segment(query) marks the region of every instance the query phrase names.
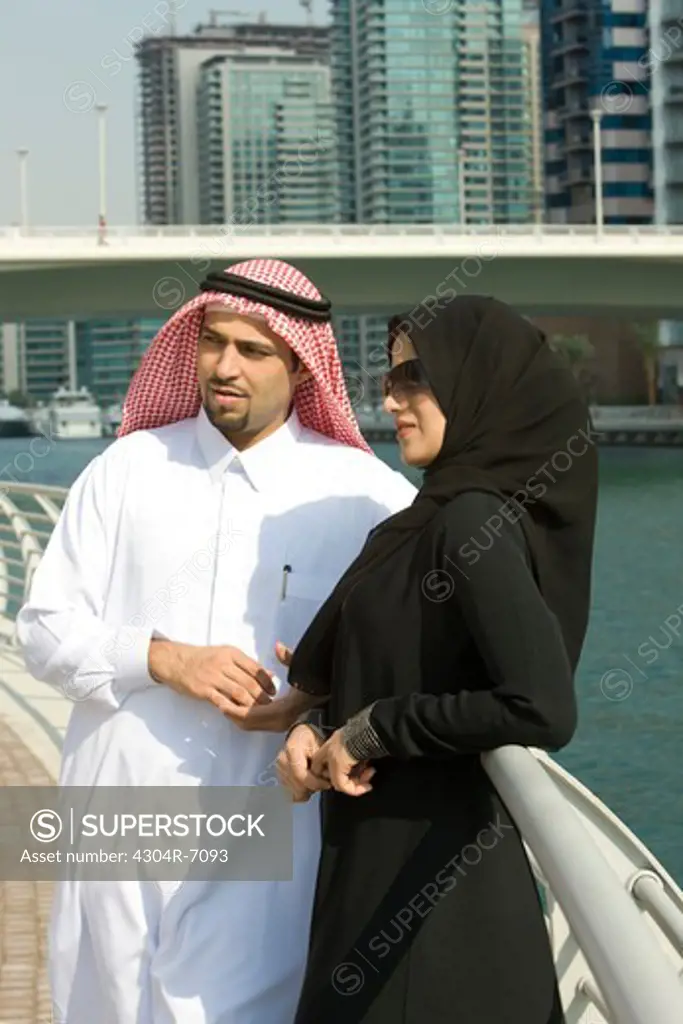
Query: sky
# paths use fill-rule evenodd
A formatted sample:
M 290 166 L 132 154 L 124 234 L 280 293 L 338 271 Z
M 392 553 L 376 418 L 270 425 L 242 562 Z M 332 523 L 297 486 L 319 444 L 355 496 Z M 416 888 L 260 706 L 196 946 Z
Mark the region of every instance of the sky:
M 144 31 L 159 36 L 168 30 L 170 0 L 23 0 L 13 3 L 5 1 L 0 19 L 0 225 L 16 224 L 20 221 L 19 148 L 27 148 L 28 220 L 34 226 L 97 224 L 98 211 L 98 117 L 94 104 L 107 104 L 107 177 L 108 223 L 127 226 L 140 223 L 136 160 L 135 96 L 137 69 L 132 46 Z M 307 17 L 297 0 L 239 0 L 237 10 L 253 16 L 264 10 L 272 22 L 302 22 Z M 175 0 L 177 33 L 190 32 L 200 22 L 207 22 L 211 0 Z M 326 0 L 314 0 L 314 19 L 319 25 L 328 20 Z

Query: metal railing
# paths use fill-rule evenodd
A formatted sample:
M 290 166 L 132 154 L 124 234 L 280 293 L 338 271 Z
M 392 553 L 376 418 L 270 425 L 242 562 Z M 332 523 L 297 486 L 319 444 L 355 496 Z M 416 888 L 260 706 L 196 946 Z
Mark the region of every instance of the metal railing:
M 667 886 L 658 871 L 634 872 L 629 886 L 622 883 L 618 873 L 595 842 L 571 803 L 562 797 L 541 757 L 523 748 L 510 746 L 499 749 L 481 757 L 485 768 L 525 840 L 535 872 L 550 908 L 550 924 L 561 933 L 553 941 L 556 966 L 565 965 L 558 975 L 568 1022 L 623 1024 L 679 1024 L 683 1019 L 683 986 L 679 975 L 683 953 L 683 907 L 667 894 Z M 669 952 L 655 936 L 637 902 L 651 914 L 673 946 Z M 570 938 L 577 950 L 572 958 Z M 553 765 L 552 773 L 562 772 Z
M 615 421 L 660 422 L 683 421 L 683 405 L 666 404 L 668 405 L 613 406 L 591 406 L 591 414 L 595 423 L 601 422 L 608 424 Z
M 28 593 L 33 575 L 68 493 L 63 487 L 3 482 L 0 486 L 0 639 L 12 645 L 16 645 L 15 630 L 15 618 Z
M 518 747 L 504 747 L 482 756 L 483 764 L 522 835 L 533 871 L 544 896 L 546 917 L 567 1024 L 680 1024 L 683 1019 L 683 895 L 651 856 L 612 814 L 588 794 L 591 811 L 617 831 L 641 868 L 626 871 L 618 861 L 618 850 L 610 857 L 567 797 L 566 791 L 584 792 L 580 784 L 543 753 Z M 29 590 L 31 579 L 69 491 L 65 488 L 6 482 L 0 489 L 0 636 L 16 650 L 14 619 Z M 563 780 L 566 792 L 555 783 Z
M 659 225 L 604 225 L 601 229 L 592 224 L 538 224 L 534 223 L 492 224 L 345 224 L 298 223 L 294 224 L 250 225 L 231 224 L 219 225 L 173 225 L 107 226 L 106 235 L 108 240 L 134 241 L 138 239 L 169 238 L 214 238 L 222 235 L 252 238 L 273 237 L 396 237 L 487 236 L 494 235 L 547 237 L 551 238 L 572 236 L 599 237 L 603 236 L 647 238 L 683 237 L 683 224 Z M 21 226 L 0 226 L 0 239 L 75 239 L 90 238 L 97 242 L 102 231 L 96 226 Z

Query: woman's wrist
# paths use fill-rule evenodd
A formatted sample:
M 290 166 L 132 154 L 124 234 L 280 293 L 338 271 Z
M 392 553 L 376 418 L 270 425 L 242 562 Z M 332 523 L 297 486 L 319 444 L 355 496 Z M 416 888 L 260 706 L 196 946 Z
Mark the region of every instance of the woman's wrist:
M 285 736 L 285 742 L 297 727 L 303 725 L 307 726 L 324 742 L 326 738 L 320 720 L 322 716 L 319 710 L 315 709 L 309 709 L 299 715 L 289 728 Z
M 371 721 L 371 715 L 374 707 L 374 703 L 361 710 L 346 722 L 341 731 L 343 745 L 351 757 L 357 761 L 372 760 L 383 757 L 388 756 L 388 752 L 379 737 Z

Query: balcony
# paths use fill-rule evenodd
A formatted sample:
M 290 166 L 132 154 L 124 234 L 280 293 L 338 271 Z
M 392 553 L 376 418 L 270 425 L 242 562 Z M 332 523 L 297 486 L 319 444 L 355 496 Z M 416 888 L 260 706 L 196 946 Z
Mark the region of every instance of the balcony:
M 555 112 L 559 120 L 564 122 L 575 119 L 587 120 L 589 117 L 589 112 L 586 105 L 578 104 L 574 104 L 556 108 Z
M 586 65 L 582 62 L 569 62 L 567 66 L 553 79 L 553 88 L 557 88 L 575 85 L 587 81 L 587 70 Z
M 552 47 L 550 54 L 551 58 L 559 57 L 574 52 L 588 52 L 589 48 L 588 37 L 584 35 L 579 35 L 571 39 L 561 41 L 557 45 Z
M 567 21 L 585 18 L 588 10 L 588 6 L 585 0 L 568 0 L 551 16 L 551 24 L 558 24 Z
M 564 183 L 568 187 L 579 185 L 591 184 L 594 180 L 593 169 L 592 167 L 578 167 L 570 168 L 564 175 L 565 180 Z
M 592 134 L 585 132 L 572 132 L 567 134 L 564 144 L 564 149 L 566 153 L 592 149 L 593 143 Z

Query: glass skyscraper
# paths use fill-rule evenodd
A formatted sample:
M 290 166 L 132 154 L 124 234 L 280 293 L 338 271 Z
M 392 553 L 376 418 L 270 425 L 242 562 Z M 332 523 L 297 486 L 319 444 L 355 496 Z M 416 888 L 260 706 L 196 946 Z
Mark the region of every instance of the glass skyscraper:
M 255 61 L 264 69 L 298 55 L 302 64 L 327 64 L 328 32 L 326 28 L 309 25 L 271 24 L 264 15 L 251 22 L 223 24 L 220 16 L 239 16 L 239 12 L 210 11 L 209 24 L 199 24 L 191 35 L 150 35 L 138 44 L 137 53 L 140 76 L 139 140 L 143 215 L 146 222 L 156 224 L 176 223 L 195 224 L 200 222 L 200 186 L 210 210 L 228 200 L 230 190 L 216 166 L 221 156 L 214 121 L 220 99 L 214 92 L 209 102 L 205 95 L 202 113 L 197 112 L 201 92 L 208 87 L 205 69 L 215 58 L 230 57 L 243 66 Z M 210 135 L 212 176 L 207 196 L 206 170 L 200 161 L 199 151 L 206 153 L 207 131 Z M 230 112 L 240 114 L 236 104 Z M 221 181 L 225 192 L 220 196 Z M 204 138 L 200 145 L 203 124 Z M 247 99 L 244 91 L 239 98 Z
M 529 31 L 529 17 L 520 0 L 452 0 L 451 4 L 414 0 L 332 0 L 331 63 L 339 143 L 341 220 L 366 224 L 455 223 L 476 224 L 523 223 L 538 219 L 540 181 L 537 50 Z M 334 321 L 342 349 L 349 388 L 358 408 L 377 405 L 386 339 L 386 319 L 354 316 L 345 310 Z
M 164 321 L 156 319 L 141 318 L 128 320 L 96 320 L 80 321 L 75 323 L 76 347 L 76 376 L 78 385 L 87 387 L 99 403 L 106 406 L 123 400 L 132 377 L 142 357 Z
M 683 224 L 683 57 L 682 40 L 683 4 L 674 0 L 649 0 L 650 37 L 653 41 L 647 60 L 643 61 L 647 75 L 652 112 L 653 152 L 653 168 L 656 200 L 655 219 L 658 224 Z
M 18 390 L 37 401 L 47 402 L 61 385 L 73 389 L 86 386 L 100 404 L 107 405 L 123 399 L 131 378 L 147 348 L 162 324 L 162 320 L 137 318 L 126 320 L 58 320 L 36 319 L 2 325 L 3 353 L 3 386 L 6 391 Z
M 340 146 L 342 220 L 365 223 L 492 223 L 530 221 L 534 198 L 532 126 L 529 119 L 528 73 L 521 0 L 485 0 L 475 5 L 463 0 L 455 0 L 445 13 L 435 14 L 416 0 L 336 0 L 332 8 L 331 61 Z
M 268 55 L 235 55 L 214 57 L 200 68 L 197 108 L 197 126 L 200 190 L 200 222 L 205 223 L 327 223 L 338 219 L 337 162 L 329 68 L 316 55 L 306 59 L 294 54 L 281 53 Z
M 653 221 L 651 120 L 648 73 L 643 61 L 647 53 L 647 4 L 638 0 L 541 0 L 543 71 L 546 116 L 545 123 L 547 206 L 548 220 L 557 223 L 593 223 L 595 219 L 595 168 L 591 110 L 597 108 L 600 113 L 604 223 L 609 224 L 645 224 Z

